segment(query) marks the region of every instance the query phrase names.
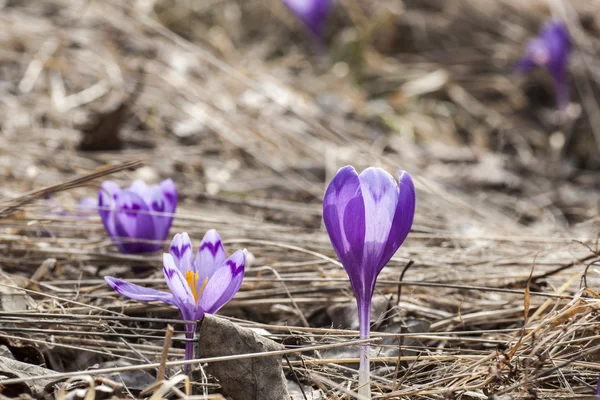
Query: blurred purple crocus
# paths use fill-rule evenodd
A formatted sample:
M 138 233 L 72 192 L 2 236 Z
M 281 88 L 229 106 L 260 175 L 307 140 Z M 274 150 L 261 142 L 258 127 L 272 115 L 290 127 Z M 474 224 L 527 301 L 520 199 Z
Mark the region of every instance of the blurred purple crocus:
M 301 21 L 311 33 L 316 43 L 322 43 L 325 24 L 328 12 L 331 4 L 331 0 L 283 0 L 283 2 Z
M 243 281 L 247 249 L 237 251 L 227 259 L 221 239 L 217 232 L 213 229 L 205 234 L 194 260 L 191 241 L 187 233 L 180 233 L 175 235 L 170 245 L 169 254 L 163 254 L 163 272 L 170 293 L 164 292 L 130 283 L 113 277 L 105 277 L 106 282 L 117 292 L 130 298 L 141 301 L 153 301 L 158 300 L 179 308 L 183 319 L 187 321 L 200 321 L 205 313 L 214 314 L 226 304 L 238 291 Z M 194 345 L 193 341 L 187 341 L 185 349 L 185 360 L 193 359 L 194 353 Z M 190 339 L 194 337 L 195 324 L 186 324 L 186 338 Z M 185 371 L 189 371 L 188 365 Z
M 359 176 L 353 167 L 347 166 L 339 170 L 327 188 L 323 206 L 323 217 L 332 245 L 349 277 L 357 302 L 361 338 L 370 338 L 370 309 L 377 276 L 395 253 L 408 235 L 414 218 L 416 200 L 414 186 L 410 175 L 402 170 L 399 174 L 399 185 L 390 174 L 379 168 L 367 168 Z M 364 345 L 361 352 L 359 376 L 359 395 L 370 399 L 369 372 L 369 346 Z
M 98 193 L 98 206 L 101 219 L 107 232 L 122 253 L 130 254 L 150 252 L 159 250 L 163 247 L 161 243 L 155 243 L 164 241 L 167 237 L 172 223 L 178 197 L 176 187 L 170 178 L 157 185 L 149 186 L 141 180 L 134 181 L 128 189 L 122 189 L 115 183 L 111 181 L 105 181 Z
M 562 21 L 554 20 L 545 25 L 540 31 L 538 37 L 532 39 L 527 43 L 524 56 L 516 66 L 518 72 L 526 73 L 537 67 L 544 67 L 550 74 L 553 80 L 556 95 L 556 99 L 559 109 L 564 109 L 569 103 L 569 98 L 567 78 L 567 68 L 568 60 L 571 49 L 571 44 L 568 32 Z

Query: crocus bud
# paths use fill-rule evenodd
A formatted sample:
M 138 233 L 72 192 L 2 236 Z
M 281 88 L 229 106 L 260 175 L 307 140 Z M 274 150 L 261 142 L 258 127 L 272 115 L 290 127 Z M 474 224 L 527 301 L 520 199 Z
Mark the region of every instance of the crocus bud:
M 395 253 L 408 235 L 414 218 L 416 200 L 414 186 L 410 175 L 403 171 L 399 172 L 399 183 L 387 172 L 379 168 L 369 168 L 358 175 L 352 166 L 346 166 L 339 170 L 327 188 L 323 206 L 323 217 L 332 245 L 349 277 L 357 302 L 361 338 L 368 338 L 370 334 L 370 309 L 377 276 Z M 359 395 L 365 398 L 370 398 L 368 345 L 363 347 L 361 353 L 359 377 Z

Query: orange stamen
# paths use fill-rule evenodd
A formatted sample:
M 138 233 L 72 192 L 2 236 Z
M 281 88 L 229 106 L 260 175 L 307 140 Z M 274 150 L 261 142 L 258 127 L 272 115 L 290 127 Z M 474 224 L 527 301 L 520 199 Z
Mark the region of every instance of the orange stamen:
M 187 271 L 185 275 L 186 280 L 191 290 L 196 303 L 204 290 L 208 282 L 208 276 L 204 281 L 202 285 L 198 291 L 197 286 L 199 277 L 197 272 Z
M 186 278 L 187 283 L 191 290 L 195 300 L 197 303 L 197 301 L 199 297 L 196 291 L 198 279 L 198 274 L 191 271 L 187 271 L 185 276 Z
M 204 290 L 209 280 L 208 276 L 204 281 L 201 287 L 198 291 L 198 298 L 200 297 Z

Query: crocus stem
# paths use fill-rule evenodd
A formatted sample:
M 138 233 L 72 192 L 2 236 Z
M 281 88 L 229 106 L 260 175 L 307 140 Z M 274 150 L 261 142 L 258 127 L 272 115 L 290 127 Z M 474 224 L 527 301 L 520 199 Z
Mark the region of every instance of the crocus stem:
M 194 341 L 186 341 L 185 346 L 185 360 L 190 360 L 194 359 Z M 186 339 L 194 339 L 194 325 L 186 325 L 186 333 L 185 335 Z M 191 365 L 187 363 L 184 367 L 185 374 L 189 374 L 191 369 Z
M 370 380 L 369 344 L 361 346 L 359 374 L 359 388 L 358 393 L 361 399 L 371 399 Z M 366 301 L 362 301 L 357 299 L 358 309 L 360 339 L 368 339 L 370 336 L 370 323 L 371 301 L 371 297 Z

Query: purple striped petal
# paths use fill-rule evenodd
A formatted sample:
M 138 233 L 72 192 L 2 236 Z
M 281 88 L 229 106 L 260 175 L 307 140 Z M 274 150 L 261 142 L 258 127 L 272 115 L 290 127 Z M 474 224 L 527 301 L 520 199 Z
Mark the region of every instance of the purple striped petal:
M 111 181 L 104 181 L 98 192 L 98 211 L 106 231 L 112 239 L 117 237 L 115 222 L 114 208 L 117 200 L 122 191 L 122 189 L 115 183 Z
M 156 240 L 156 234 L 153 220 L 146 205 L 141 197 L 129 190 L 123 190 L 116 200 L 115 208 L 116 222 L 115 226 L 116 232 L 119 238 L 117 243 L 120 247 L 121 251 L 125 253 L 138 253 L 155 251 L 161 248 L 161 245 L 148 243 L 148 241 Z M 124 240 L 128 238 L 131 240 Z
M 105 280 L 113 289 L 122 295 L 138 301 L 154 301 L 158 300 L 173 305 L 177 305 L 172 294 L 156 290 L 151 288 L 147 288 L 115 278 L 107 276 Z
M 191 270 L 194 271 L 193 260 L 193 256 L 192 245 L 188 235 L 185 231 L 184 233 L 179 233 L 175 235 L 170 245 L 169 251 L 173 259 L 175 264 L 181 273 L 185 276 L 186 272 Z
M 210 278 L 198 302 L 198 312 L 206 312 L 211 314 L 215 313 L 237 293 L 241 285 L 244 275 L 244 271 L 247 251 L 244 249 L 236 252 L 225 261 L 214 273 Z
M 408 173 L 404 171 L 399 171 L 398 200 L 389 236 L 381 259 L 382 267 L 388 262 L 402 244 L 410 231 L 414 217 L 416 205 L 416 198 L 414 185 L 412 179 Z
M 339 170 L 329 185 L 324 198 L 323 209 L 324 222 L 333 247 L 349 276 L 353 285 L 360 280 L 366 228 L 365 219 L 365 206 L 361 190 L 361 185 L 357 174 L 353 167 L 347 166 Z
M 196 310 L 195 300 L 191 290 L 184 276 L 177 267 L 171 255 L 165 253 L 163 256 L 163 269 L 165 280 L 175 300 L 176 304 L 179 308 L 184 319 L 190 320 L 195 318 Z
M 197 253 L 195 261 L 196 270 L 199 276 L 198 280 L 200 285 L 204 282 L 205 278 L 210 278 L 218 267 L 222 266 L 226 258 L 226 254 L 220 237 L 216 230 L 212 229 L 207 231 L 203 238 Z
M 388 260 L 382 260 L 382 256 L 386 247 L 397 207 L 398 199 L 398 187 L 396 182 L 390 174 L 379 168 L 368 168 L 359 175 L 359 179 L 364 202 L 365 216 L 365 231 L 363 261 L 364 277 L 370 281 L 374 281 L 380 271 Z

